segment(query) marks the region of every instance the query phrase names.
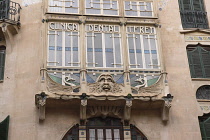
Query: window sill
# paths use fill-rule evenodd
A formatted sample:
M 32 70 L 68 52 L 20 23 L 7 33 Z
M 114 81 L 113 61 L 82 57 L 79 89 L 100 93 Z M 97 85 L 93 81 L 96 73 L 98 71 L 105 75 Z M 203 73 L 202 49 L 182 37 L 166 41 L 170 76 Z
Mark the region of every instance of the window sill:
M 143 16 L 139 17 L 133 16 L 128 16 L 122 15 L 124 16 L 118 15 L 107 15 L 93 14 L 87 14 L 73 13 L 69 13 L 55 12 L 46 12 L 45 14 L 60 15 L 67 15 L 78 16 L 82 16 L 93 17 L 91 16 L 98 17 L 106 17 L 121 18 L 129 18 L 127 19 L 131 18 L 130 19 L 136 18 L 134 19 L 158 19 L 158 17 L 154 16 L 150 17 L 152 16 Z
M 208 33 L 210 33 L 210 29 L 196 28 L 184 28 L 178 32 L 182 33 L 180 34 L 183 34 L 191 32 L 200 31 Z
M 210 102 L 210 100 L 206 99 L 197 99 L 198 102 Z
M 210 78 L 192 78 L 192 81 L 210 81 Z

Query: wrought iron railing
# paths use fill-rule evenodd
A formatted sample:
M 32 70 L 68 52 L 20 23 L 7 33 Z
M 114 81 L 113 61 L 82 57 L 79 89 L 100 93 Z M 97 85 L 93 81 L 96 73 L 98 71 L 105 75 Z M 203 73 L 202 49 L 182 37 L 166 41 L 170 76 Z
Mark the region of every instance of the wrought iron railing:
M 203 28 L 205 29 L 209 28 L 208 23 L 207 16 L 207 12 L 201 11 L 185 10 L 181 11 L 180 12 L 180 13 L 182 21 L 183 28 Z
M 20 4 L 9 0 L 3 0 L 1 1 L 0 2 L 0 21 L 3 21 L 18 24 L 16 23 L 20 23 L 20 11 L 21 7 Z

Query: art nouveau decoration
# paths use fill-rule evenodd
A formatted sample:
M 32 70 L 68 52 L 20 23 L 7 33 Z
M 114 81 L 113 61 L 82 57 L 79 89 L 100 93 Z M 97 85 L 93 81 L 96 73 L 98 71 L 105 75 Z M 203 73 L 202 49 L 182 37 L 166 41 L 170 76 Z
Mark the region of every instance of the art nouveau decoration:
M 70 82 L 73 80 L 73 79 L 68 76 L 64 78 L 64 83 L 66 83 L 66 86 L 58 83 L 52 80 L 52 77 L 51 79 L 47 73 L 47 80 L 46 78 L 47 84 L 47 90 L 52 93 L 60 94 L 64 93 L 69 94 L 69 93 L 78 92 L 80 88 L 80 87 L 78 84 L 77 86 L 74 84 Z
M 104 93 L 113 93 L 111 94 L 121 93 L 123 91 L 122 87 L 123 89 L 123 84 L 118 84 L 114 81 L 113 77 L 109 74 L 101 74 L 96 81 L 96 83 L 90 84 L 92 83 L 88 84 L 90 94 L 91 93 L 99 93 L 97 94 Z

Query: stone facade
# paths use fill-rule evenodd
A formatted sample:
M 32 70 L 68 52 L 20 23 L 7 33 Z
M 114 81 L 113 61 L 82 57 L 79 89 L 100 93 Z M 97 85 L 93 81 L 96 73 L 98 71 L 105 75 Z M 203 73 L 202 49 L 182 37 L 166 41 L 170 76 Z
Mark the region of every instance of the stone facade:
M 183 29 L 180 16 L 178 0 L 163 0 L 153 1 L 154 11 L 154 17 L 150 18 L 120 17 L 109 17 L 105 16 L 60 14 L 50 13 L 47 11 L 48 5 L 47 1 L 19 0 L 13 0 L 21 5 L 20 20 L 21 25 L 2 22 L 0 24 L 1 28 L 0 37 L 4 39 L 0 41 L 0 45 L 6 46 L 6 55 L 4 79 L 0 84 L 0 120 L 4 120 L 10 114 L 10 119 L 8 140 L 62 140 L 64 136 L 74 124 L 84 125 L 89 118 L 96 117 L 112 117 L 121 119 L 125 130 L 129 128 L 130 123 L 134 125 L 146 136 L 148 140 L 201 140 L 201 136 L 198 117 L 210 112 L 201 110 L 200 106 L 208 106 L 210 102 L 198 102 L 196 99 L 196 92 L 199 87 L 203 85 L 209 85 L 209 79 L 205 79 L 191 78 L 188 61 L 186 46 L 199 43 L 203 45 L 210 45 L 210 40 L 202 41 L 196 37 L 201 36 L 208 37 L 210 33 L 208 30 Z M 123 68 L 118 70 L 122 70 L 124 81 L 118 84 L 114 78 L 118 73 L 101 71 L 91 72 L 98 76 L 93 83 L 87 82 L 86 74 L 90 73 L 86 65 L 85 56 L 85 24 L 108 24 L 112 25 L 118 25 L 121 30 L 122 40 L 123 54 L 127 54 L 126 45 L 126 27 L 131 26 L 154 27 L 157 32 L 157 40 L 159 55 L 159 63 L 158 74 L 151 74 L 159 77 L 151 86 L 144 85 L 144 79 L 139 79 L 140 83 L 132 87 L 129 75 L 133 71 L 127 67 L 129 63 L 128 54 L 124 56 Z M 80 51 L 81 60 L 81 64 L 78 71 L 72 73 L 79 73 L 79 85 L 72 83 L 70 75 L 69 77 L 64 74 L 62 84 L 56 83 L 51 74 L 56 72 L 59 73 L 59 70 L 54 71 L 47 63 L 48 59 L 48 32 L 51 23 L 72 23 L 77 24 L 80 31 L 80 46 L 84 46 Z M 207 13 L 210 13 L 210 1 L 204 0 Z M 131 139 L 130 135 L 124 134 L 124 139 Z M 81 6 L 80 13 L 84 12 L 84 6 Z M 119 4 L 123 5 L 123 0 L 119 0 Z M 123 9 L 118 12 L 123 15 Z M 80 132 L 86 128 L 80 127 Z M 85 139 L 81 134 L 79 139 Z M 209 20 L 210 14 L 207 14 Z M 135 76 L 139 74 L 134 72 Z M 194 37 L 192 41 L 190 37 Z

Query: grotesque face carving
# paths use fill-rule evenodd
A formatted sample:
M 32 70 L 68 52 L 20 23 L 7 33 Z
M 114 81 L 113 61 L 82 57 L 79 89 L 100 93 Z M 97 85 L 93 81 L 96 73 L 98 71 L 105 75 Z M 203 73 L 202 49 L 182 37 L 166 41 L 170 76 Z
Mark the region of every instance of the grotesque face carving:
M 98 81 L 98 83 L 100 83 L 102 89 L 107 92 L 110 91 L 114 84 L 115 83 L 112 76 L 108 74 L 101 74 L 103 75 L 99 76 Z

